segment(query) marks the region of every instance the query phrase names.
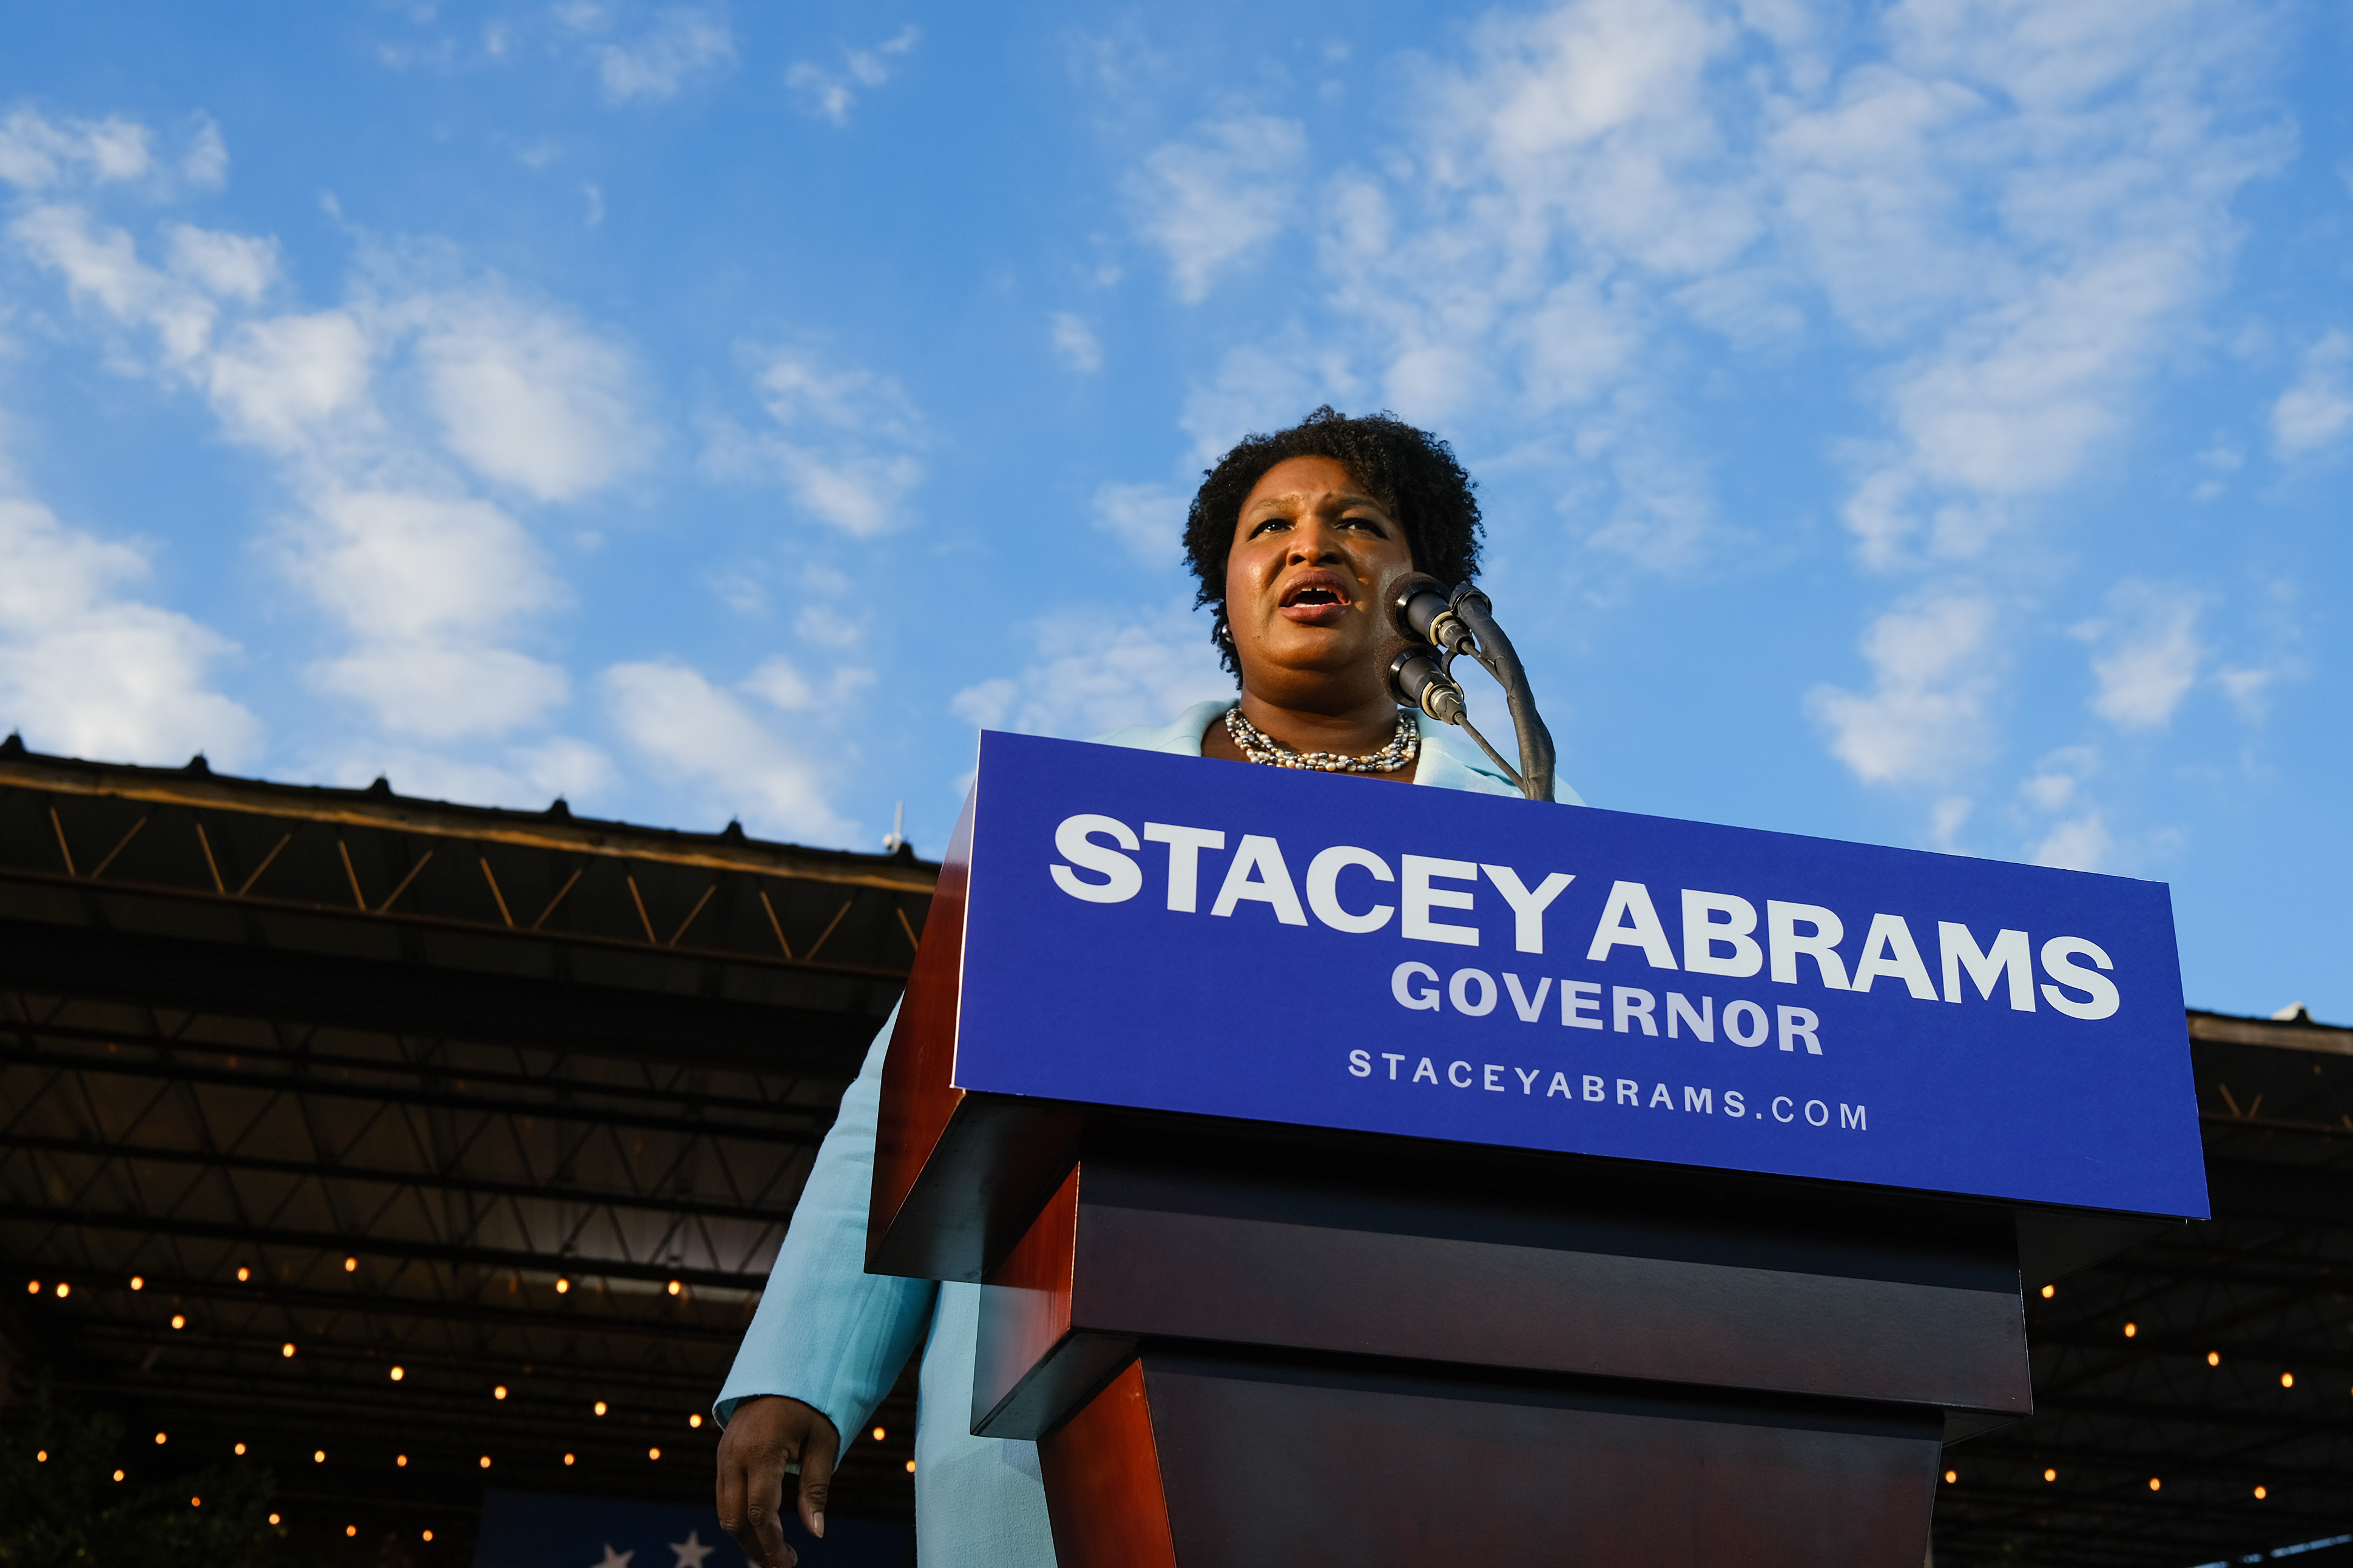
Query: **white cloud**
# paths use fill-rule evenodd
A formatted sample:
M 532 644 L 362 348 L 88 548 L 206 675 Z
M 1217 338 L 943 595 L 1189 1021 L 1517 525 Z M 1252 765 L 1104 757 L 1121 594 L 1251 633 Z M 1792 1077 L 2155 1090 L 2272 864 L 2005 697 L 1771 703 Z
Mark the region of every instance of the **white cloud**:
M 2140 583 L 2126 583 L 2108 595 L 2106 616 L 2073 627 L 2074 635 L 2095 649 L 2091 664 L 2099 687 L 2090 704 L 2097 714 L 2122 729 L 2147 729 L 2165 725 L 2195 682 L 2205 650 L 2196 634 L 2203 600 L 2201 595 Z
M 913 452 L 922 440 L 918 418 L 894 381 L 860 369 L 833 369 L 807 352 L 787 349 L 772 352 L 755 374 L 756 386 L 776 428 L 753 434 L 724 426 L 713 440 L 707 460 L 717 472 L 780 478 L 802 510 L 853 537 L 872 537 L 896 524 L 902 504 L 922 481 L 924 469 Z
M 896 71 L 898 61 L 913 50 L 921 39 L 921 30 L 911 24 L 886 41 L 865 49 L 843 49 L 841 68 L 835 70 L 807 60 L 797 61 L 786 71 L 785 84 L 807 112 L 839 126 L 845 125 L 860 92 L 883 86 Z
M 22 499 L 0 498 L 0 731 L 18 730 L 33 748 L 74 756 L 161 764 L 180 763 L 199 751 L 225 768 L 240 767 L 259 752 L 263 725 L 247 708 L 209 688 L 208 667 L 237 653 L 234 644 L 185 616 L 119 595 L 117 585 L 149 574 L 150 562 L 141 551 L 67 528 L 46 508 Z
M 2028 853 L 2032 864 L 2084 871 L 2100 871 L 2110 862 L 2116 847 L 2102 813 L 2096 810 L 2054 826 Z
M 332 310 L 306 315 L 284 315 L 243 324 L 210 361 L 206 385 L 215 407 L 235 437 L 282 455 L 298 456 L 314 448 L 337 424 L 371 421 L 374 412 L 368 399 L 374 349 L 359 321 L 347 310 Z
M 2332 330 L 2306 351 L 2300 379 L 2276 400 L 2270 412 L 2274 450 L 2283 460 L 2293 460 L 2330 446 L 2353 428 L 2353 386 L 2348 386 L 2347 366 L 2353 358 L 2353 339 L 2341 330 Z
M 1054 312 L 1050 319 L 1050 339 L 1057 354 L 1068 367 L 1081 374 L 1092 374 L 1101 368 L 1103 362 L 1101 345 L 1094 332 L 1083 320 L 1070 312 Z
M 96 304 L 121 325 L 152 327 L 162 342 L 167 362 L 183 365 L 206 348 L 217 312 L 212 301 L 193 287 L 142 263 L 132 237 L 121 228 L 94 226 L 88 214 L 74 205 L 46 205 L 30 208 L 11 224 L 7 234 L 37 262 L 61 275 L 77 304 Z
M 445 444 L 483 478 L 515 487 L 540 501 L 568 500 L 604 486 L 634 466 L 647 446 L 628 388 L 628 365 L 617 349 L 566 321 L 496 295 L 438 297 L 418 308 L 423 319 L 417 352 Z
M 1194 439 L 1193 458 L 1205 464 L 1212 463 L 1246 434 L 1287 427 L 1327 398 L 1345 396 L 1354 387 L 1338 355 L 1319 355 L 1291 343 L 1270 348 L 1250 344 L 1229 350 L 1222 357 L 1214 381 L 1189 391 L 1178 424 Z
M 174 224 L 167 231 L 171 269 L 218 298 L 248 303 L 256 302 L 279 277 L 278 245 L 274 239 L 201 229 L 186 224 Z
M 406 641 L 452 634 L 472 637 L 488 633 L 509 616 L 557 603 L 562 594 L 536 544 L 515 520 L 487 500 L 395 491 L 345 491 L 323 495 L 311 511 L 315 528 L 305 528 L 290 544 L 290 569 L 326 606 L 366 638 Z
M 633 662 L 608 668 L 599 681 L 612 722 L 628 742 L 663 774 L 694 787 L 711 811 L 742 820 L 749 831 L 800 842 L 839 844 L 853 833 L 829 805 L 808 748 L 772 728 L 733 694 L 715 686 L 697 671 L 673 662 Z
M 1189 140 L 1168 142 L 1150 153 L 1125 183 L 1125 194 L 1139 230 L 1166 252 L 1177 296 L 1190 304 L 1204 300 L 1216 278 L 1280 233 L 1291 219 L 1306 152 L 1305 132 L 1298 122 L 1257 114 L 1206 123 Z
M 445 642 L 364 644 L 348 654 L 317 663 L 306 673 L 318 689 L 364 704 L 385 731 L 437 742 L 503 735 L 540 721 L 569 696 L 569 680 L 563 669 L 509 648 Z
M 1165 723 L 1193 702 L 1233 695 L 1233 679 L 1223 672 L 1207 636 L 1207 620 L 1179 604 L 1139 622 L 1090 608 L 1060 611 L 1033 624 L 1035 660 L 1017 677 L 987 679 L 960 690 L 951 701 L 951 711 L 976 726 L 1082 740 L 1124 725 Z
M 675 96 L 690 79 L 719 70 L 733 63 L 736 54 L 731 30 L 723 13 L 713 8 L 668 7 L 657 13 L 650 25 L 633 40 L 598 45 L 594 51 L 602 88 L 608 101 L 660 101 Z M 601 24 L 601 16 L 595 7 L 572 7 L 565 19 L 587 31 Z
M 1829 732 L 1831 750 L 1867 784 L 1943 782 L 1984 748 L 1987 697 L 1994 682 L 1989 644 L 1997 613 L 1993 603 L 1979 594 L 1947 592 L 1930 595 L 1881 616 L 1865 634 L 1861 647 L 1874 677 L 1872 690 L 1860 694 L 1822 684 L 1806 697 L 1806 710 Z
M 0 178 L 27 193 L 70 183 L 111 183 L 134 179 L 146 173 L 151 163 L 150 133 L 145 126 L 115 116 L 100 121 L 69 120 L 55 123 L 33 110 L 19 108 L 0 123 Z
M 1093 525 L 1118 540 L 1140 565 L 1164 568 L 1181 567 L 1184 555 L 1183 534 L 1191 497 L 1176 490 L 1155 485 L 1105 483 L 1098 488 L 1092 500 Z

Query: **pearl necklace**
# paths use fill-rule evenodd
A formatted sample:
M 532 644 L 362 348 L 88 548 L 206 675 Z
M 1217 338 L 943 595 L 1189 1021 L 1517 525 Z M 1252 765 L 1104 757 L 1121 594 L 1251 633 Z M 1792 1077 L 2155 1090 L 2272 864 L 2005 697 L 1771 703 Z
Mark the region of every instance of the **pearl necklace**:
M 1419 731 L 1411 714 L 1399 710 L 1396 735 L 1380 750 L 1361 756 L 1328 752 L 1303 752 L 1268 735 L 1245 718 L 1238 705 L 1225 713 L 1225 723 L 1229 735 L 1249 761 L 1258 764 L 1334 773 L 1384 773 L 1415 763 L 1419 754 Z

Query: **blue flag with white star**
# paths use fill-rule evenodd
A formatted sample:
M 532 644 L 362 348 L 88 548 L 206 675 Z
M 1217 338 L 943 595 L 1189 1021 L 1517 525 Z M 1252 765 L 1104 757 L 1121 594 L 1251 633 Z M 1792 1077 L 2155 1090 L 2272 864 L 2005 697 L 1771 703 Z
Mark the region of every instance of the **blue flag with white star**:
M 486 1489 L 473 1568 L 747 1568 L 746 1555 L 725 1534 L 712 1506 Z M 806 1568 L 908 1568 L 914 1561 L 914 1530 L 908 1522 L 828 1516 L 826 1539 L 811 1539 L 794 1518 L 786 1520 L 786 1536 Z

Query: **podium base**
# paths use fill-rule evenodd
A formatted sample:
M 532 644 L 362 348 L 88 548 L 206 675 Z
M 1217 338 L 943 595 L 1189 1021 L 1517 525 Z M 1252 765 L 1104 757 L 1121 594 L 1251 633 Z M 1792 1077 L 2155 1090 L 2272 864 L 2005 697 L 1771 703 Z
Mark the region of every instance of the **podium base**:
M 1393 1370 L 1219 1358 L 1148 1349 L 1039 1446 L 1061 1568 L 1293 1568 L 1314 1563 L 1386 1568 L 1552 1563 L 1633 1568 L 1919 1568 L 1926 1548 L 1943 1428 L 1934 1413 L 1894 1407 L 1677 1399 L 1583 1384 L 1538 1388 Z

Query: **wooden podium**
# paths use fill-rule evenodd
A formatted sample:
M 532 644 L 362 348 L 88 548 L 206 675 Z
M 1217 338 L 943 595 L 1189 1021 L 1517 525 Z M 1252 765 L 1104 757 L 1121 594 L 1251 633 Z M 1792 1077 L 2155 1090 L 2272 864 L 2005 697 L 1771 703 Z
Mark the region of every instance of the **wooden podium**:
M 870 1237 L 871 1270 L 985 1283 L 971 1414 L 976 1433 L 1037 1440 L 1062 1568 L 1237 1568 L 1240 1565 L 1589 1563 L 1628 1568 L 1921 1563 L 1945 1445 L 2031 1413 L 2021 1292 L 2159 1224 L 2140 1216 L 1881 1186 L 967 1089 L 956 1081 L 974 824 L 969 808 L 946 860 L 889 1054 Z M 1092 1046 L 1125 1049 L 1124 1020 L 1109 1017 Z

